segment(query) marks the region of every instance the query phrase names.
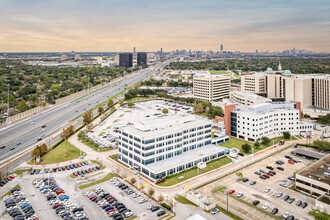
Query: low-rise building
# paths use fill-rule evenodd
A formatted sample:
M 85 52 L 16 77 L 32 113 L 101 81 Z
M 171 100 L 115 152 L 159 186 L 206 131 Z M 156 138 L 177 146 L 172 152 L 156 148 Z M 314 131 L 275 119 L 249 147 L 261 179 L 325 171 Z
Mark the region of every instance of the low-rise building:
M 281 136 L 284 131 L 291 132 L 291 135 L 299 135 L 301 131 L 312 135 L 313 128 L 313 124 L 300 121 L 300 103 L 288 102 L 283 103 L 265 103 L 248 106 L 235 105 L 225 106 L 225 118 L 224 118 L 227 135 L 231 135 L 235 137 L 254 142 L 260 140 L 263 136 L 270 137 Z
M 330 193 L 330 155 L 326 155 L 321 159 L 304 168 L 303 170 L 299 171 L 296 175 L 295 184 L 296 182 L 296 189 L 305 193 L 313 195 L 318 197 Z
M 270 103 L 273 101 L 270 99 L 266 98 L 262 96 L 257 95 L 257 94 L 246 91 L 233 91 L 235 92 L 230 92 L 230 99 L 231 99 L 235 102 L 245 105 L 252 105 L 264 103 Z
M 198 165 L 201 162 L 207 162 L 223 156 L 225 148 L 211 143 L 211 120 L 186 113 L 180 112 L 176 112 L 178 113 L 165 115 L 161 114 L 142 116 L 136 116 L 134 124 L 126 125 L 120 128 L 119 133 L 119 160 L 124 163 L 152 179 L 156 180 L 166 176 L 174 174 Z
M 205 101 L 214 102 L 212 101 L 217 101 L 221 100 L 225 98 L 229 98 L 230 86 L 230 76 L 216 75 L 211 75 L 207 76 L 193 77 L 193 94 L 194 98 Z

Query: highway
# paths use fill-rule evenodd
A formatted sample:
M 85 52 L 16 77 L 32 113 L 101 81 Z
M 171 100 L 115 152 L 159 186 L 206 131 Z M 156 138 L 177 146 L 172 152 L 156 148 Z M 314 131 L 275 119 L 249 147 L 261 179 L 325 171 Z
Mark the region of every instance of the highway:
M 163 68 L 173 60 L 169 60 L 162 63 L 159 63 L 139 71 L 133 75 L 127 76 L 122 80 L 108 84 L 84 97 L 84 94 L 78 101 L 77 98 L 61 104 L 55 105 L 39 113 L 13 123 L 0 129 L 0 146 L 5 146 L 5 148 L 0 150 L 0 164 L 1 164 L 21 153 L 35 146 L 44 142 L 48 145 L 48 139 L 53 135 L 69 125 L 74 124 L 78 126 L 81 121 L 82 117 L 79 118 L 74 121 L 70 122 L 71 120 L 105 100 L 125 89 L 127 87 L 139 81 L 151 76 L 156 71 L 160 68 Z

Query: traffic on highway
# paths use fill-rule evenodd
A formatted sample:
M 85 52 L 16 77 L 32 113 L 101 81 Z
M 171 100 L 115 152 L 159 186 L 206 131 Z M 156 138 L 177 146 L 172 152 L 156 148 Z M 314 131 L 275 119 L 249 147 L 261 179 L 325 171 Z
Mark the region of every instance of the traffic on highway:
M 157 70 L 166 66 L 172 60 L 168 60 L 145 69 L 143 69 L 132 75 L 128 76 L 121 80 L 117 80 L 117 82 L 112 82 L 98 90 L 90 93 L 88 96 L 84 95 L 77 99 L 71 100 L 61 104 L 55 105 L 39 113 L 26 118 L 5 127 L 0 130 L 0 164 L 33 147 L 44 142 L 48 145 L 48 140 L 50 137 L 71 124 L 78 126 L 81 122 L 80 117 L 73 121 L 70 121 L 73 119 L 107 99 L 124 90 L 129 86 L 151 76 Z

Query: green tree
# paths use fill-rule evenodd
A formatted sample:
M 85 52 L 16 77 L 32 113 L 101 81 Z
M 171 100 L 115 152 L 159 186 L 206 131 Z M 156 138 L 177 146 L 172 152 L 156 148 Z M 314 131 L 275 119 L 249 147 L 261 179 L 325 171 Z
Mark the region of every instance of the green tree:
M 48 149 L 46 144 L 44 143 L 40 145 L 40 149 L 41 155 L 43 155 L 47 152 L 47 148 Z
M 27 110 L 28 108 L 28 106 L 25 100 L 21 100 L 17 105 L 16 108 L 21 112 L 23 112 Z
M 35 147 L 31 153 L 32 157 L 37 158 L 35 157 L 40 157 L 41 155 L 40 149 L 37 147 L 36 148 Z
M 112 99 L 110 99 L 107 104 L 108 108 L 112 107 L 114 103 Z
M 257 150 L 258 149 L 260 148 L 260 144 L 257 140 L 254 144 L 254 146 Z
M 161 193 L 158 197 L 158 200 L 160 203 L 164 201 L 164 197 Z
M 243 144 L 242 146 L 242 150 L 246 153 L 249 153 L 247 152 L 251 151 L 251 146 L 250 145 L 246 143 L 247 144 Z
M 85 113 L 84 117 L 83 122 L 86 124 L 90 123 L 92 120 L 92 112 L 90 111 L 86 113 Z
M 135 106 L 135 104 L 131 101 L 130 100 L 127 104 L 129 108 L 131 108 Z
M 135 178 L 131 178 L 130 181 L 133 186 L 136 182 L 136 179 Z
M 98 113 L 101 114 L 104 110 L 102 106 L 101 105 L 98 109 Z
M 163 114 L 167 114 L 168 113 L 168 109 L 167 108 L 163 108 L 162 111 Z
M 290 139 L 291 135 L 290 136 L 290 132 L 284 131 L 286 132 L 282 132 L 284 138 L 286 139 Z
M 239 180 L 242 180 L 243 176 L 243 173 L 241 172 L 237 172 L 236 175 L 237 176 L 239 177 Z
M 266 145 L 270 143 L 271 140 L 267 137 L 262 137 L 261 140 L 261 144 L 262 144 Z
M 151 196 L 153 196 L 155 192 L 153 188 L 151 187 L 149 187 L 148 194 Z

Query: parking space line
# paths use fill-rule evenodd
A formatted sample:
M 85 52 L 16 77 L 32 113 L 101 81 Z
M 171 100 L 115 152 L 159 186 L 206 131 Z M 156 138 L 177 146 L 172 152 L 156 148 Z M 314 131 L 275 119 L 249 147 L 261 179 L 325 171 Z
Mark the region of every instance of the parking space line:
M 137 188 L 141 188 L 147 185 L 149 185 L 149 183 L 147 183 L 145 184 L 140 186 Z
M 185 184 L 181 184 L 184 186 L 191 190 L 193 189 Z

